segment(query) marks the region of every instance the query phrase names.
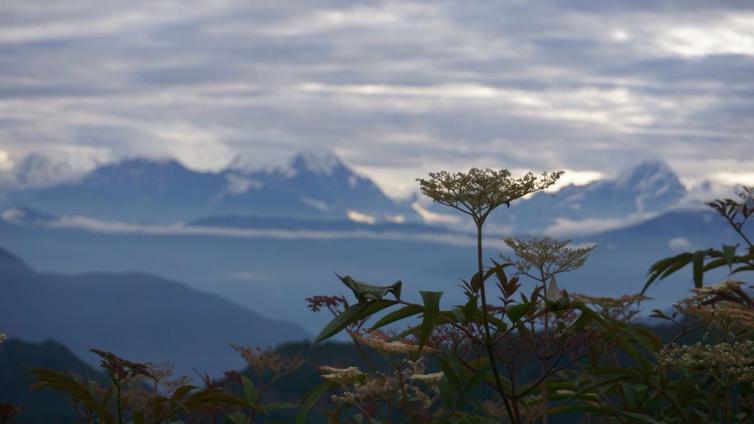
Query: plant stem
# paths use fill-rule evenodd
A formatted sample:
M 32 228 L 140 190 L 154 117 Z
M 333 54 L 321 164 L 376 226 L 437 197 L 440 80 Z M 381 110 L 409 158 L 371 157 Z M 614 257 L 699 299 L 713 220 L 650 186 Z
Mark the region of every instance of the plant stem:
M 544 361 L 547 361 L 548 353 L 548 328 L 549 314 L 547 310 L 547 276 L 542 266 L 539 267 L 540 276 L 543 288 L 543 305 L 545 310 L 544 319 L 543 342 L 543 353 Z M 542 374 L 543 378 L 542 395 L 543 410 L 542 415 L 542 424 L 548 424 L 548 414 L 547 409 L 549 401 L 547 388 L 544 379 L 546 375 L 546 364 L 542 362 Z
M 121 390 L 121 386 L 118 380 L 114 378 L 113 377 L 113 381 L 116 388 L 116 406 L 117 422 L 118 424 L 122 424 L 122 409 Z
M 475 218 L 475 222 L 477 230 L 477 255 L 478 275 L 480 286 L 482 313 L 483 323 L 485 338 L 485 345 L 487 353 L 493 373 L 497 389 L 500 394 L 506 409 L 508 415 L 513 423 L 519 423 L 518 416 L 515 416 L 511 407 L 510 401 L 505 393 L 500 377 L 493 349 L 488 316 L 486 294 L 484 282 L 483 257 L 482 230 L 484 219 L 479 219 Z

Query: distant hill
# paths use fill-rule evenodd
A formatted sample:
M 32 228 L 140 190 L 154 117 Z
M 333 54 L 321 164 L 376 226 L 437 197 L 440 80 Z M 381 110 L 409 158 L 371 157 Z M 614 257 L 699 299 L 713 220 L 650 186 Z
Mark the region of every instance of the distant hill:
M 12 338 L 0 344 L 0 403 L 11 404 L 21 408 L 22 412 L 12 422 L 22 424 L 69 424 L 77 418 L 71 407 L 69 399 L 60 393 L 48 390 L 33 390 L 28 387 L 33 381 L 28 369 L 39 367 L 77 374 L 85 379 L 105 381 L 106 377 L 82 361 L 64 346 L 56 342 L 46 341 L 39 343 L 31 343 Z
M 369 179 L 354 172 L 335 155 L 325 152 L 321 153 L 302 153 L 295 156 L 287 164 L 260 170 L 249 169 L 236 162 L 221 172 L 213 173 L 190 170 L 175 160 L 154 160 L 137 158 L 100 166 L 79 179 L 43 188 L 31 188 L 9 193 L 2 202 L 6 206 L 23 206 L 55 214 L 78 215 L 110 220 L 168 222 L 187 221 L 209 215 L 241 215 L 258 217 L 283 216 L 292 218 L 391 221 L 418 220 L 418 216 L 407 206 L 391 200 Z
M 229 347 L 230 342 L 264 347 L 285 341 L 306 339 L 309 335 L 297 325 L 265 318 L 218 296 L 194 290 L 180 283 L 144 273 L 133 272 L 117 273 L 91 273 L 75 275 L 38 273 L 9 252 L 0 249 L 0 320 L 4 332 L 32 341 L 55 339 L 70 347 L 75 354 L 83 358 L 91 358 L 87 350 L 93 347 L 111 351 L 137 361 L 172 361 L 180 373 L 191 373 L 194 368 L 214 375 L 241 363 L 236 354 Z

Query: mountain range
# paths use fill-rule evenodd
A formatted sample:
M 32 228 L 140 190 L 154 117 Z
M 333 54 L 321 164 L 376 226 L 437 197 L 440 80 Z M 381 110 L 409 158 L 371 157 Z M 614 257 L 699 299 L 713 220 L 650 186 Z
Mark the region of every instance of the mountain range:
M 187 221 L 211 215 L 251 215 L 257 217 L 276 217 L 283 216 L 300 219 L 340 219 L 371 222 L 380 221 L 402 222 L 416 217 L 410 207 L 390 199 L 369 179 L 354 172 L 335 155 L 328 153 L 299 153 L 287 164 L 259 170 L 248 170 L 237 162 L 220 172 L 202 172 L 191 170 L 174 160 L 153 160 L 137 158 L 100 166 L 78 179 L 50 186 L 24 189 L 7 193 L 2 205 L 25 206 L 54 214 L 77 215 L 110 220 L 164 222 Z
M 433 225 L 436 232 L 448 227 L 460 230 L 464 228 L 450 209 L 414 199 L 399 201 L 386 196 L 372 180 L 355 172 L 333 153 L 298 153 L 287 164 L 252 170 L 237 159 L 221 172 L 201 172 L 189 169 L 174 160 L 131 159 L 99 166 L 81 177 L 61 183 L 12 191 L 0 198 L 0 207 L 33 210 L 43 214 L 86 217 L 101 220 L 140 223 L 183 223 L 231 227 L 277 228 L 301 227 L 315 229 L 326 227 L 344 227 L 342 223 L 407 225 L 402 229 L 409 232 L 417 224 Z M 660 161 L 646 161 L 618 175 L 616 179 L 603 179 L 584 185 L 568 185 L 553 193 L 539 192 L 528 198 L 513 202 L 506 214 L 496 214 L 491 223 L 520 234 L 543 233 L 562 235 L 601 231 L 612 226 L 637 222 L 671 209 L 689 205 L 690 193 L 668 165 Z
M 648 215 L 668 210 L 679 205 L 688 193 L 676 174 L 662 161 L 646 161 L 623 173 L 613 180 L 603 179 L 582 186 L 568 185 L 554 193 L 538 192 L 529 199 L 513 202 L 509 213 L 502 214 L 505 220 L 500 221 L 521 231 L 529 232 L 550 228 L 559 221 L 575 222 L 589 220 L 624 219 L 631 217 Z
M 117 352 L 125 357 L 141 361 L 171 361 L 179 372 L 187 374 L 196 369 L 213 375 L 240 364 L 238 356 L 230 348 L 230 343 L 264 347 L 285 341 L 306 339 L 310 336 L 296 324 L 265 318 L 223 298 L 190 288 L 181 283 L 142 272 L 95 272 L 80 274 L 39 273 L 8 250 L 0 249 L 0 322 L 5 333 L 22 337 L 29 341 L 57 340 L 65 344 L 79 357 L 89 358 L 88 349 L 95 348 Z
M 344 288 L 334 279 L 334 272 L 354 275 L 376 283 L 404 280 L 408 297 L 420 290 L 444 290 L 444 301 L 453 304 L 458 278 L 469 278 L 473 239 L 462 226 L 440 226 L 422 218 L 428 214 L 449 214 L 447 210 L 424 203 L 412 211 L 410 203 L 390 200 L 369 180 L 355 174 L 335 156 L 298 154 L 288 165 L 253 171 L 237 163 L 217 174 L 192 171 L 173 161 L 132 160 L 102 166 L 77 180 L 53 186 L 16 191 L 5 197 L 0 214 L 1 243 L 43 269 L 65 274 L 26 272 L 31 281 L 76 281 L 80 296 L 95 305 L 109 304 L 111 293 L 103 288 L 125 287 L 133 280 L 129 294 L 139 290 L 158 300 L 169 287 L 186 289 L 176 299 L 198 305 L 206 292 L 219 296 L 207 304 L 229 300 L 247 309 L 237 313 L 251 319 L 249 310 L 274 319 L 297 322 L 311 334 L 319 330 L 329 317 L 308 312 L 303 299 L 311 295 L 337 293 Z M 505 251 L 500 237 L 542 232 L 582 244 L 600 244 L 585 268 L 561 281 L 570 290 L 609 296 L 639 291 L 650 263 L 680 251 L 717 246 L 720 242 L 735 243 L 737 239 L 711 210 L 688 206 L 689 192 L 667 165 L 657 161 L 643 163 L 611 180 L 601 180 L 582 186 L 568 186 L 555 193 L 540 193 L 496 210 L 487 229 L 489 256 Z M 686 276 L 680 275 L 655 294 L 658 306 L 667 306 L 688 290 Z M 19 303 L 35 311 L 39 302 L 30 295 Z M 75 349 L 92 347 L 89 339 L 86 345 L 60 340 Z M 209 315 L 214 326 L 224 322 L 223 314 Z M 314 208 L 311 198 L 325 203 Z M 157 317 L 157 300 L 150 306 Z M 182 281 L 195 291 L 173 282 Z M 225 342 L 214 344 L 221 351 Z M 24 286 L 13 286 L 18 294 Z

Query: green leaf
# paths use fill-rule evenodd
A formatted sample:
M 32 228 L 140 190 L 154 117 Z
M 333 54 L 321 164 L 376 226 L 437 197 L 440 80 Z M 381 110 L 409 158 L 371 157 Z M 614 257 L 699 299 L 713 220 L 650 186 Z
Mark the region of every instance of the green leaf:
M 449 382 L 451 387 L 459 394 L 463 394 L 463 389 L 461 381 L 450 364 L 446 358 L 440 356 L 439 360 L 439 364 L 442 371 L 445 379 Z
M 276 410 L 285 409 L 293 409 L 299 407 L 299 405 L 295 403 L 287 402 L 277 402 L 265 404 L 260 406 L 261 411 L 265 414 L 268 414 Z
M 225 416 L 223 420 L 224 424 L 246 424 L 247 418 L 245 414 L 240 412 L 236 412 Z
M 332 320 L 328 324 L 315 339 L 313 343 L 317 343 L 333 336 L 349 325 L 365 318 L 379 311 L 396 304 L 398 302 L 386 300 L 377 300 L 359 303 L 347 309 Z
M 420 327 L 419 344 L 419 349 L 422 349 L 429 339 L 439 316 L 439 302 L 443 292 L 420 291 L 423 300 L 424 308 L 422 322 Z
M 724 258 L 718 258 L 708 262 L 704 265 L 703 271 L 706 272 L 724 266 L 729 266 Z
M 422 306 L 416 305 L 407 305 L 402 308 L 396 310 L 387 314 L 380 319 L 369 329 L 370 332 L 392 323 L 409 317 L 415 315 L 420 314 L 423 310 Z
M 689 253 L 682 253 L 672 257 L 665 258 L 651 265 L 648 274 L 649 277 L 640 294 L 644 294 L 654 281 L 658 279 L 663 279 L 683 267 L 691 261 L 692 255 Z
M 732 267 L 736 251 L 738 245 L 727 245 L 723 244 L 723 258 L 725 262 L 728 266 L 729 268 Z
M 482 364 L 482 366 L 473 371 L 471 377 L 466 381 L 465 391 L 469 392 L 475 389 L 488 374 L 489 374 L 490 368 L 489 364 Z
M 252 380 L 243 374 L 241 377 L 245 397 L 248 402 L 252 403 L 257 401 L 258 390 Z
M 742 266 L 735 269 L 731 272 L 731 275 L 741 272 L 750 271 L 754 271 L 754 265 L 745 265 L 747 266 Z
M 173 393 L 170 399 L 176 400 L 180 400 L 183 398 L 196 387 L 192 385 L 185 385 L 178 387 Z
M 704 270 L 704 260 L 708 252 L 700 250 L 693 253 L 693 259 L 692 257 L 693 265 L 693 279 L 695 288 L 700 288 L 703 286 Z
M 307 392 L 302 401 L 301 406 L 296 416 L 295 421 L 296 424 L 305 424 L 308 414 L 311 409 L 325 392 L 335 387 L 335 383 L 326 383 L 316 387 Z
M 470 285 L 474 291 L 478 291 L 481 287 L 483 283 L 493 275 L 503 272 L 504 269 L 512 264 L 499 264 L 493 261 L 494 266 L 484 271 L 481 278 L 478 272 L 472 277 Z
M 506 309 L 506 314 L 511 321 L 514 322 L 519 321 L 529 311 L 530 305 L 529 303 L 523 303 L 514 305 Z
M 470 298 L 464 305 L 461 310 L 465 317 L 467 321 L 472 321 L 476 315 L 479 310 L 477 304 L 477 298 Z

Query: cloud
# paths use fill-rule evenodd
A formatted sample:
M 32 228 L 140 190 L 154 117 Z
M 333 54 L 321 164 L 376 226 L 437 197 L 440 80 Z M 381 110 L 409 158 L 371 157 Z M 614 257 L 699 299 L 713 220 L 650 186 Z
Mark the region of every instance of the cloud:
M 14 163 L 10 157 L 7 151 L 3 150 L 0 149 L 0 171 L 7 171 L 11 169 L 13 167 Z
M 415 202 L 411 204 L 412 209 L 418 213 L 424 222 L 431 223 L 452 224 L 456 224 L 460 222 L 460 217 L 455 215 L 436 213 L 438 212 L 433 212 L 427 209 L 418 202 Z
M 683 251 L 687 250 L 691 248 L 691 243 L 687 238 L 683 237 L 675 237 L 668 240 L 668 248 L 674 251 Z
M 643 213 L 621 218 L 590 218 L 582 220 L 574 220 L 562 217 L 556 218 L 554 224 L 548 226 L 543 231 L 546 235 L 554 237 L 561 237 L 580 236 L 594 234 L 628 227 L 652 218 L 657 214 Z
M 524 170 L 569 169 L 578 177 L 614 176 L 621 170 L 649 157 L 666 159 L 688 184 L 730 171 L 732 161 L 742 170 L 754 167 L 751 143 L 754 107 L 754 6 L 747 2 L 682 0 L 622 2 L 587 0 L 572 2 L 424 2 L 376 0 L 352 5 L 328 0 L 279 2 L 201 1 L 188 7 L 181 1 L 123 3 L 92 1 L 34 3 L 7 0 L 0 7 L 0 144 L 7 154 L 0 167 L 17 164 L 30 152 L 54 152 L 60 149 L 88 149 L 109 160 L 138 155 L 175 157 L 195 169 L 220 169 L 240 153 L 251 165 L 279 162 L 296 150 L 324 148 L 340 153 L 349 164 L 372 177 L 392 196 L 405 196 L 414 188 L 413 179 L 434 170 L 489 166 Z
M 103 234 L 139 234 L 157 236 L 187 236 L 241 238 L 261 238 L 287 240 L 331 240 L 354 239 L 391 240 L 435 243 L 459 246 L 474 246 L 477 240 L 469 235 L 441 232 L 408 233 L 403 231 L 338 230 L 293 230 L 284 228 L 270 229 L 220 227 L 199 226 L 179 224 L 149 224 L 102 220 L 81 216 L 62 216 L 40 224 L 52 228 L 74 229 Z M 20 217 L 15 210 L 8 209 L 1 218 L 10 223 L 16 222 Z M 486 245 L 499 246 L 499 240 L 487 240 Z
M 348 219 L 354 222 L 366 224 L 370 225 L 374 225 L 376 222 L 375 218 L 369 215 L 365 214 L 352 210 L 348 210 L 346 214 Z

